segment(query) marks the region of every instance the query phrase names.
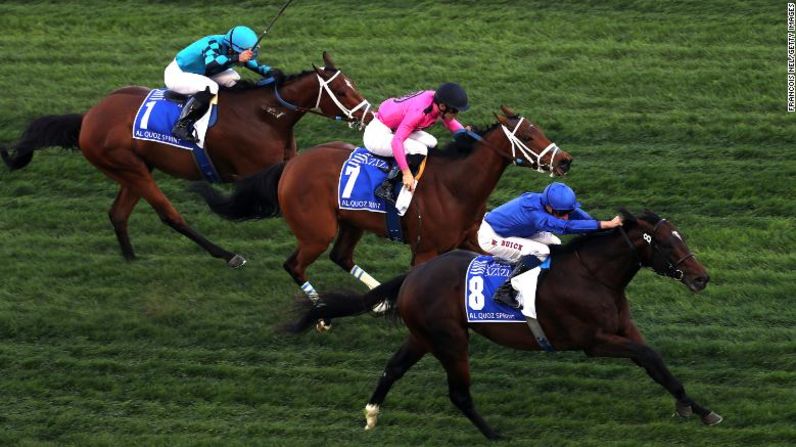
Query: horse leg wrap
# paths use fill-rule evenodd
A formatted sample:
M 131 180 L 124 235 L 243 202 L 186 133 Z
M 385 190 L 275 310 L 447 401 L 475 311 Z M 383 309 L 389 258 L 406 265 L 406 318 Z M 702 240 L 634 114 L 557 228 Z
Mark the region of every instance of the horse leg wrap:
M 360 267 L 357 265 L 355 265 L 350 272 L 354 277 L 364 283 L 369 289 L 373 289 L 379 286 L 381 284 Z
M 300 286 L 302 290 L 308 297 L 312 302 L 317 302 L 319 299 L 319 294 L 311 284 L 308 280 L 307 282 L 306 282 Z

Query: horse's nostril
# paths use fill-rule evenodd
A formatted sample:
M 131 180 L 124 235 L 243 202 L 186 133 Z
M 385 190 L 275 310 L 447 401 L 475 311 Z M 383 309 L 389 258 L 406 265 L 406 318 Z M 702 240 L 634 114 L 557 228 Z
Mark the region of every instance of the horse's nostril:
M 709 279 L 707 276 L 699 276 L 693 279 L 694 286 L 695 285 L 699 287 L 705 287 Z

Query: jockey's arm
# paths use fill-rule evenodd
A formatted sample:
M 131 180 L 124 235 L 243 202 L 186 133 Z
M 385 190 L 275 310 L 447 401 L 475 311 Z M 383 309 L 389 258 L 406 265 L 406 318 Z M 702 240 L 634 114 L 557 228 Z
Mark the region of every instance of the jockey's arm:
M 259 64 L 255 59 L 251 59 L 245 63 L 244 67 L 260 75 L 260 76 L 264 76 L 271 71 L 271 67 L 265 64 Z
M 536 227 L 541 231 L 547 231 L 556 234 L 574 234 L 591 232 L 596 231 L 602 228 L 601 222 L 593 219 L 576 219 L 564 220 L 550 215 L 540 210 L 537 215 Z
M 610 229 L 615 228 L 622 225 L 622 220 L 620 216 L 615 216 L 612 220 L 608 221 L 600 221 L 593 218 L 587 213 L 579 208 L 577 208 L 569 214 L 569 221 L 594 221 L 598 222 L 599 229 Z
M 444 126 L 453 134 L 462 130 L 464 127 L 459 121 L 454 118 L 452 118 L 448 120 L 443 119 L 442 121 Z
M 569 219 L 572 220 L 594 220 L 590 215 L 580 208 L 576 208 L 576 209 L 572 211 L 569 215 Z
M 418 120 L 407 116 L 402 121 L 396 130 L 392 139 L 391 144 L 393 155 L 400 170 L 405 174 L 410 173 L 405 153 L 404 142 L 408 139 L 409 135 L 416 130 Z

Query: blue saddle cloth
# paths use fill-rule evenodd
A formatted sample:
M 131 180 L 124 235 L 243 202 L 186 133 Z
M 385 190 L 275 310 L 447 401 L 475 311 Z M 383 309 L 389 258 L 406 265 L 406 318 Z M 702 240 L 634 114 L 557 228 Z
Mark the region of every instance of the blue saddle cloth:
M 221 180 L 205 150 L 194 143 L 176 138 L 171 134 L 171 130 L 178 119 L 184 104 L 179 104 L 165 99 L 166 89 L 152 89 L 142 103 L 135 117 L 133 128 L 133 138 L 137 139 L 157 142 L 192 151 L 196 162 L 204 177 L 211 182 L 220 182 Z M 208 125 L 208 129 L 215 124 L 217 117 L 217 109 L 216 105 L 211 105 L 211 115 Z
M 468 267 L 465 282 L 465 290 L 464 303 L 468 323 L 485 323 L 502 322 L 509 323 L 526 322 L 525 316 L 520 311 L 502 303 L 496 302 L 493 298 L 495 291 L 509 278 L 514 266 L 508 262 L 486 255 L 482 255 L 472 260 Z M 550 257 L 540 267 L 547 270 L 550 265 Z
M 362 147 L 357 147 L 342 166 L 338 188 L 338 204 L 340 209 L 353 210 L 361 210 L 380 213 L 387 213 L 388 205 L 385 200 L 375 196 L 374 191 L 386 178 L 391 167 L 391 163 L 382 158 L 375 156 Z
M 471 261 L 468 267 L 466 277 L 464 303 L 468 322 L 476 323 L 503 322 L 516 322 L 525 323 L 525 318 L 521 311 L 501 303 L 495 302 L 492 298 L 495 292 L 509 277 L 513 269 L 512 265 L 501 260 L 497 260 L 491 256 L 479 256 Z
M 199 146 L 193 143 L 178 139 L 171 134 L 171 130 L 178 119 L 183 105 L 165 99 L 166 89 L 152 89 L 142 103 L 136 115 L 133 127 L 133 138 L 138 139 L 158 142 L 185 149 L 192 150 Z M 208 128 L 215 124 L 217 112 L 217 108 L 213 106 L 211 117 Z

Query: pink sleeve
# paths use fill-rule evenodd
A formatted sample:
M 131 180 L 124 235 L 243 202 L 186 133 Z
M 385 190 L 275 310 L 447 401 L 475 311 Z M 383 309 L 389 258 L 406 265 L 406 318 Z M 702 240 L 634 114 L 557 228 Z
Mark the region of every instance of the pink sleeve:
M 399 125 L 394 134 L 391 144 L 393 152 L 393 155 L 399 168 L 402 170 L 408 169 L 408 165 L 404 147 L 404 143 L 411 133 L 415 131 L 418 120 L 417 115 L 410 112 L 404 118 Z
M 448 130 L 452 133 L 453 133 L 460 130 L 464 128 L 463 125 L 454 118 L 453 118 L 449 120 L 443 120 L 443 123 Z

